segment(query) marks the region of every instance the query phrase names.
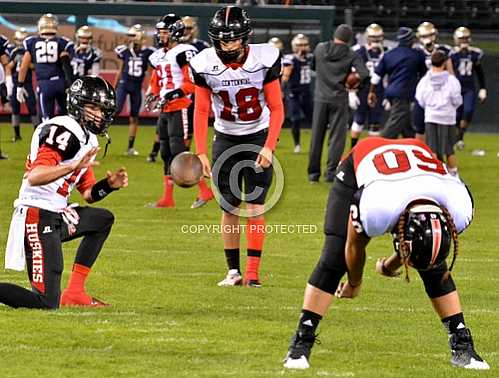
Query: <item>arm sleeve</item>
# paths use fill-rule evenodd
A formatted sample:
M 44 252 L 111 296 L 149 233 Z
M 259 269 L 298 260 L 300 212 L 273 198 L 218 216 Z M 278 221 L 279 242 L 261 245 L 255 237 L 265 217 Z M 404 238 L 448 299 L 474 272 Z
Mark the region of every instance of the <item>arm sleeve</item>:
M 284 107 L 283 105 L 280 84 L 278 80 L 274 80 L 264 85 L 264 94 L 267 105 L 270 110 L 270 114 L 269 129 L 265 147 L 275 150 L 284 118 Z
M 474 70 L 476 73 L 479 84 L 480 89 L 486 89 L 485 76 L 482 65 L 478 62 L 474 64 Z
M 150 80 L 150 90 L 149 92 L 154 95 L 157 96 L 159 95 L 160 89 L 158 83 L 158 78 L 156 69 L 155 68 L 152 72 Z
M 69 86 L 74 80 L 73 68 L 72 67 L 70 61 L 70 57 L 67 55 L 65 55 L 60 58 L 62 63 L 62 67 L 67 85 Z
M 35 160 L 30 166 L 30 170 L 37 166 L 57 166 L 62 160 L 62 156 L 59 151 L 56 150 L 49 146 L 45 145 L 41 145 L 39 149 Z
M 80 179 L 77 185 L 77 190 L 82 194 L 87 190 L 91 188 L 95 185 L 96 181 L 95 175 L 93 171 L 92 167 L 89 167 Z
M 211 99 L 212 93 L 210 89 L 202 86 L 196 85 L 195 88 L 195 101 L 194 124 L 194 135 L 196 150 L 197 154 L 207 154 L 208 121 L 211 105 Z
M 194 84 L 191 77 L 191 73 L 188 64 L 185 64 L 182 68 L 183 78 L 183 82 L 180 88 L 184 93 L 185 96 L 194 92 Z

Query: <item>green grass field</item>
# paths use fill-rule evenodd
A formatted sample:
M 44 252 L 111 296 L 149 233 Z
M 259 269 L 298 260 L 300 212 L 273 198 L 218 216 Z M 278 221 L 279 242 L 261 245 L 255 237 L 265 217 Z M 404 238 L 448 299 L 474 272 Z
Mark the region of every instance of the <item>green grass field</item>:
M 143 207 L 146 203 L 157 199 L 162 189 L 162 165 L 144 162 L 153 138 L 153 127 L 140 129 L 137 145 L 142 156 L 132 158 L 122 155 L 126 145 L 126 127 L 112 127 L 113 142 L 108 155 L 97 169 L 98 179 L 107 170 L 124 166 L 129 170 L 130 185 L 99 203 L 115 213 L 116 223 L 88 281 L 87 288 L 92 295 L 110 302 L 113 306 L 103 309 L 64 309 L 57 311 L 15 310 L 0 305 L 0 377 L 134 376 L 183 377 L 279 377 L 325 376 L 336 377 L 499 377 L 499 256 L 499 209 L 497 185 L 499 181 L 499 135 L 467 135 L 467 149 L 459 153 L 460 173 L 473 192 L 476 208 L 474 223 L 461 237 L 454 276 L 461 294 L 467 322 L 473 332 L 477 349 L 492 367 L 489 372 L 470 372 L 450 367 L 446 333 L 432 310 L 416 272 L 411 272 L 412 283 L 375 276 L 374 265 L 377 258 L 391 254 L 392 245 L 388 236 L 374 240 L 368 248 L 363 291 L 358 299 L 335 301 L 319 329 L 321 344 L 314 347 L 311 360 L 312 368 L 304 372 L 283 370 L 282 361 L 300 312 L 304 286 L 321 252 L 324 209 L 329 184 L 309 185 L 306 179 L 307 154 L 293 155 L 289 130 L 283 131 L 277 155 L 283 166 L 286 180 L 282 199 L 267 216 L 267 224 L 317 225 L 317 234 L 275 233 L 267 235 L 262 264 L 262 289 L 219 288 L 215 285 L 227 273 L 219 234 L 187 234 L 182 232 L 182 225 L 217 225 L 220 218 L 219 206 L 213 201 L 201 209 L 191 210 L 190 205 L 196 194 L 196 189 L 175 189 L 177 207 L 173 209 L 155 209 Z M 12 131 L 4 124 L 2 148 L 11 160 L 0 162 L 0 246 L 4 249 L 13 202 L 17 195 L 29 146 L 30 127 L 23 127 L 23 141 L 14 144 L 5 141 Z M 26 272 L 2 272 L 0 280 L 27 286 Z M 65 286 L 73 260 L 76 242 L 65 244 Z M 483 157 L 472 157 L 471 150 L 482 147 L 488 153 Z M 304 132 L 303 146 L 308 146 L 309 134 Z

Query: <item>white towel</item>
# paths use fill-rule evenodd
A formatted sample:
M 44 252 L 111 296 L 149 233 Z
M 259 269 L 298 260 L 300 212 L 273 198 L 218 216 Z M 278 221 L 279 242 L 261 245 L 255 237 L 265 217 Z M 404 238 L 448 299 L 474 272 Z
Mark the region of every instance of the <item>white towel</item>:
M 5 255 L 5 269 L 9 269 L 21 271 L 25 270 L 25 248 L 24 244 L 25 230 L 25 223 L 27 208 L 23 206 L 18 206 L 14 211 L 10 226 Z

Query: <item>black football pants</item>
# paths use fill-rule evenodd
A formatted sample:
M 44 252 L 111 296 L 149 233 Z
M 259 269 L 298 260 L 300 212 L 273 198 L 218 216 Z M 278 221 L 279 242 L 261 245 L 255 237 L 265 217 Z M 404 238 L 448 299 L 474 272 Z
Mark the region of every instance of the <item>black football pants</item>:
M 0 283 L 0 302 L 15 308 L 19 307 L 45 309 L 58 309 L 61 292 L 60 286 L 63 267 L 62 243 L 76 238 L 83 237 L 76 254 L 75 263 L 91 268 L 101 250 L 103 245 L 109 234 L 114 221 L 114 216 L 110 211 L 101 208 L 81 207 L 76 207 L 75 210 L 80 217 L 79 222 L 75 227 L 74 232 L 70 234 L 68 227 L 60 214 L 42 209 L 32 207 L 26 209 L 27 213 L 25 227 L 25 250 L 28 275 L 32 287 L 31 291 L 16 285 L 5 283 Z

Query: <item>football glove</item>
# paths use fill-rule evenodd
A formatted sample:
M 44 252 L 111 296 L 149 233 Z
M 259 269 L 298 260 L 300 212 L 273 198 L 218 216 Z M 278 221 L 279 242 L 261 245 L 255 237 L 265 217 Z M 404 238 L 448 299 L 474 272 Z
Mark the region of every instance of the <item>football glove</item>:
M 147 93 L 144 104 L 144 108 L 148 111 L 152 110 L 151 109 L 151 104 L 158 99 L 158 96 L 155 95 L 151 93 L 149 93 L 148 95 Z
M 28 95 L 28 94 L 25 88 L 17 86 L 16 96 L 17 100 L 21 103 L 23 103 L 25 102 Z
M 357 95 L 356 91 L 351 90 L 349 91 L 348 92 L 348 98 L 349 106 L 352 110 L 356 110 L 359 106 L 360 104 L 360 100 L 358 96 Z
M 69 235 L 73 235 L 76 231 L 76 226 L 79 222 L 80 217 L 76 210 L 74 208 L 79 206 L 79 204 L 78 203 L 74 203 L 67 206 L 69 207 L 64 208 L 62 213 L 61 214 L 62 217 L 68 228 L 68 231 Z
M 480 101 L 480 102 L 484 102 L 486 100 L 487 96 L 487 90 L 485 88 L 481 88 L 483 89 L 480 89 L 478 93 L 478 97 Z

